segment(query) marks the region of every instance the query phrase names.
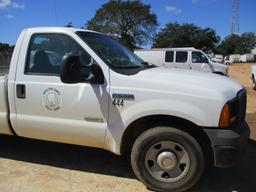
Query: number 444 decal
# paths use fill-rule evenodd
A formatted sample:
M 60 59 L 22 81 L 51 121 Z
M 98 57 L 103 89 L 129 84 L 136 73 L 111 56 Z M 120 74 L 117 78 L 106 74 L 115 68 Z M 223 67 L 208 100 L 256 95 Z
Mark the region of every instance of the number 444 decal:
M 116 99 L 114 99 L 112 103 L 112 105 L 119 107 L 124 107 L 124 100 Z

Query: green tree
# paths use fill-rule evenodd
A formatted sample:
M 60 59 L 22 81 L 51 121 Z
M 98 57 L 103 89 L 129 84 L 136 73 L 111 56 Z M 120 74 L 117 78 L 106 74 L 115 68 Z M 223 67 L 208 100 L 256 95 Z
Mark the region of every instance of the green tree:
M 151 42 L 155 34 L 157 26 L 157 16 L 149 10 L 152 8 L 148 5 L 142 3 L 138 0 L 131 1 L 111 0 L 110 1 L 97 10 L 95 16 L 85 24 L 85 28 L 105 33 L 115 38 L 128 47 L 132 49 L 145 45 Z
M 252 48 L 256 47 L 256 34 L 251 32 L 246 32 L 248 33 L 244 33 L 241 35 L 241 39 L 244 53 L 250 53 L 251 49 L 254 49 Z
M 7 52 L 12 53 L 14 46 L 10 46 L 9 44 L 4 43 L 0 43 L 0 52 Z
M 241 36 L 234 34 L 227 36 L 221 43 L 218 49 L 220 53 L 225 54 L 223 55 L 237 54 L 241 54 L 250 53 L 250 50 L 256 46 L 256 34 L 254 33 L 243 33 Z
M 8 44 L 0 43 L 0 65 L 2 66 L 6 66 L 10 64 L 11 57 L 14 47 L 15 46 L 11 46 Z
M 173 23 L 169 23 L 155 36 L 153 47 L 159 48 L 174 47 L 194 47 L 199 49 L 208 50 L 214 50 L 220 40 L 220 38 L 213 29 L 209 28 L 205 28 L 203 29 L 193 24 L 183 24 Z
M 240 54 L 242 45 L 241 42 L 240 36 L 235 34 L 231 34 L 233 35 L 230 35 L 226 37 L 225 38 L 221 43 L 218 50 L 219 50 L 220 53 L 224 55 L 235 54 Z

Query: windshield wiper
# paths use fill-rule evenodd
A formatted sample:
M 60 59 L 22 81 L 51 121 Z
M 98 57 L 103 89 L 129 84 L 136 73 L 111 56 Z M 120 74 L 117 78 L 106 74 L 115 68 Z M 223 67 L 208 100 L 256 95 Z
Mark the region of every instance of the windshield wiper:
M 132 66 L 116 66 L 113 68 L 122 69 L 129 69 L 138 68 L 142 68 L 142 66 L 136 66 L 138 65 L 134 66 L 136 65 Z
M 153 68 L 157 66 L 156 65 L 149 63 L 144 61 L 143 63 L 142 61 L 143 67 Z

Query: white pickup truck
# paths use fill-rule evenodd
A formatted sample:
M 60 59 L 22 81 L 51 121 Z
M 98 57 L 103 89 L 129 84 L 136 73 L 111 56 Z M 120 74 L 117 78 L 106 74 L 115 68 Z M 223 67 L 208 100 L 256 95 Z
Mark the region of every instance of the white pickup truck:
M 251 69 L 251 73 L 252 85 L 253 89 L 256 90 L 256 65 L 252 65 Z
M 200 178 L 206 166 L 225 167 L 231 166 L 242 157 L 247 145 L 250 131 L 245 119 L 246 109 L 246 91 L 241 85 L 224 76 L 196 71 L 175 69 L 169 70 L 151 65 L 144 62 L 127 49 L 108 36 L 96 32 L 72 28 L 31 28 L 23 30 L 18 38 L 12 58 L 8 75 L 0 77 L 0 133 L 17 136 L 100 148 L 108 150 L 119 155 L 129 154 L 132 167 L 137 178 L 145 184 L 148 188 L 159 191 L 183 191 L 192 187 Z

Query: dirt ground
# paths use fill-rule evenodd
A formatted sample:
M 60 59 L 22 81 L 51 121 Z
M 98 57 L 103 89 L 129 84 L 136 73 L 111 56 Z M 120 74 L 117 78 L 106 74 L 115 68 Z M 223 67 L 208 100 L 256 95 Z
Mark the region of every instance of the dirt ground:
M 239 82 L 246 87 L 247 91 L 247 112 L 246 119 L 251 129 L 251 138 L 255 140 L 256 140 L 256 90 L 255 92 L 252 88 L 252 80 L 250 79 L 251 69 L 251 65 L 253 64 L 234 64 L 230 67 L 229 72 L 229 74 L 231 78 Z
M 5 136 L 0 136 L 0 192 L 94 192 L 134 192 L 147 191 L 144 185 L 139 182 L 133 174 L 129 162 L 117 156 L 105 151 L 101 150 L 77 146 L 20 138 Z M 256 155 L 256 142 L 252 140 L 248 146 L 248 150 L 242 162 L 234 168 L 222 169 L 214 169 L 208 170 L 199 183 L 189 192 L 230 192 L 235 191 L 244 192 L 255 191 Z M 237 65 L 230 66 L 230 77 L 240 82 L 247 88 L 248 94 L 247 120 L 252 131 L 251 139 L 256 140 L 256 92 L 251 89 L 251 82 L 249 78 L 250 64 Z

